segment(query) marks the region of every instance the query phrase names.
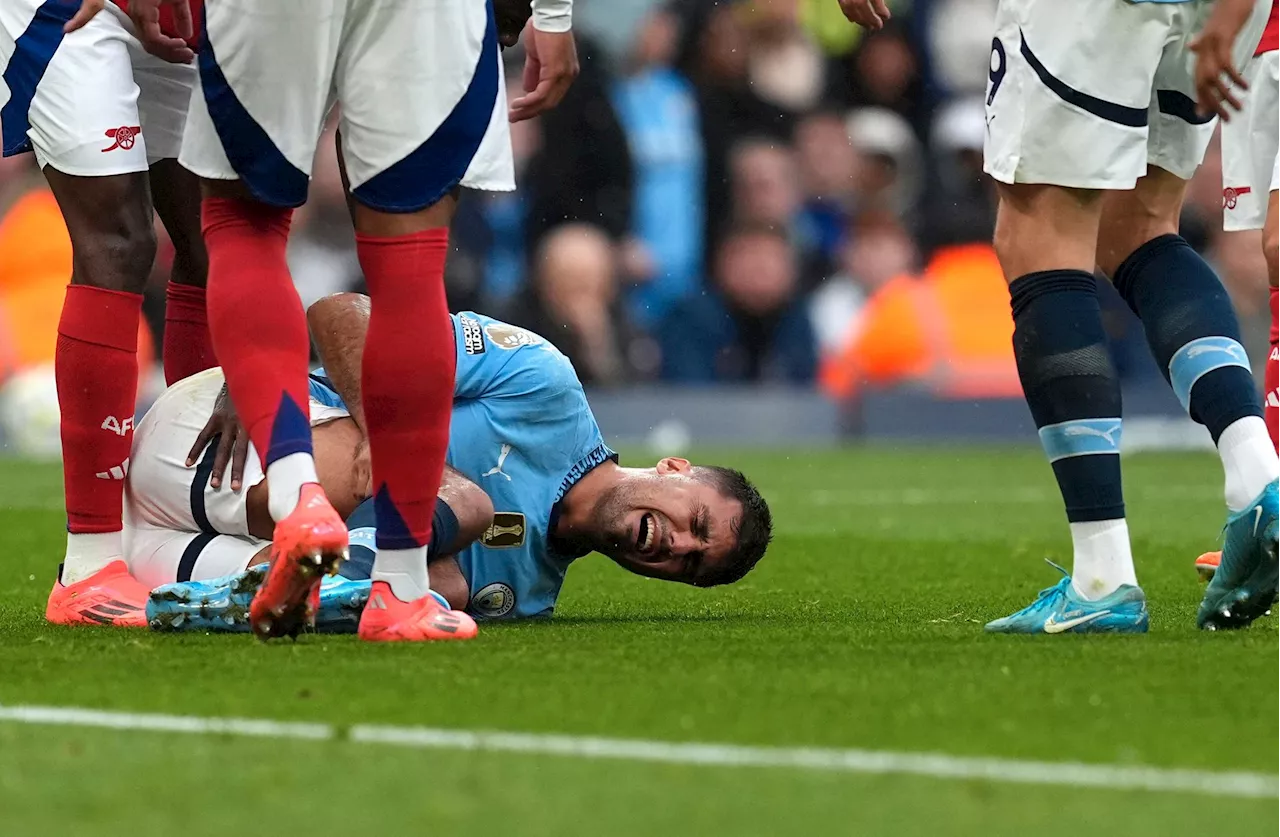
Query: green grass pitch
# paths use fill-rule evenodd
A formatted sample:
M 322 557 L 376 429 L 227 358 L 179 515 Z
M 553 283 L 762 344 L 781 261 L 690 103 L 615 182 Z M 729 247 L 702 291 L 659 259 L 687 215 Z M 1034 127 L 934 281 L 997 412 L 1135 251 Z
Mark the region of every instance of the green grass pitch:
M 1041 559 L 1070 564 L 1070 545 L 1050 471 L 1034 451 L 918 448 L 890 451 L 707 453 L 754 476 L 773 505 L 778 536 L 769 556 L 747 580 L 729 589 L 696 590 L 635 578 L 595 555 L 571 569 L 556 619 L 542 624 L 487 625 L 475 643 L 424 647 L 360 645 L 353 637 L 308 637 L 264 646 L 247 637 L 169 636 L 104 629 L 56 629 L 42 623 L 44 601 L 64 542 L 58 469 L 0 461 L 0 703 L 346 724 L 371 723 L 715 743 L 864 749 L 1275 774 L 1277 766 L 1277 631 L 1274 617 L 1236 634 L 1202 634 L 1193 625 L 1201 590 L 1190 563 L 1214 544 L 1222 522 L 1219 465 L 1204 455 L 1142 455 L 1126 460 L 1125 475 L 1138 573 L 1150 600 L 1153 627 L 1146 637 L 987 637 L 980 624 L 1025 604 L 1058 577 Z M 0 835 L 441 834 L 549 835 L 752 834 L 1036 835 L 1275 835 L 1276 800 L 767 768 L 683 765 L 304 741 L 24 725 L 0 721 Z

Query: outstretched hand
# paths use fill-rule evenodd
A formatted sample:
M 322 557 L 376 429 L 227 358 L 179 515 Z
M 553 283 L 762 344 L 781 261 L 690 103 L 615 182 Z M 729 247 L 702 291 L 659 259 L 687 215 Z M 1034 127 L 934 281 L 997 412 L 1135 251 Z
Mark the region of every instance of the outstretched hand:
M 523 87 L 526 93 L 512 102 L 509 109 L 509 121 L 514 123 L 532 118 L 555 107 L 564 97 L 579 72 L 579 65 L 573 33 L 569 31 L 556 33 L 539 31 L 531 22 L 525 29 L 526 59 L 523 74 Z
M 1253 12 L 1254 0 L 1217 0 L 1202 30 L 1190 43 L 1189 48 L 1195 55 L 1194 80 L 1197 97 L 1197 111 L 1206 116 L 1217 114 L 1224 122 L 1230 120 L 1232 111 L 1240 111 L 1242 104 L 1237 92 L 1247 90 L 1248 84 L 1234 64 L 1233 46 L 1237 36 Z
M 878 30 L 883 28 L 885 22 L 892 17 L 885 0 L 838 0 L 840 8 L 848 20 L 871 30 Z

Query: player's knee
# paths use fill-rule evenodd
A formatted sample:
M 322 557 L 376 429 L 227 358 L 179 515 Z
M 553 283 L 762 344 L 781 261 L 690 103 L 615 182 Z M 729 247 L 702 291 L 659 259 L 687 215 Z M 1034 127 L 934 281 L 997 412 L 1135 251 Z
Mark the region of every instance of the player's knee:
M 116 223 L 108 227 L 83 232 L 74 243 L 75 282 L 111 290 L 141 293 L 145 288 L 157 251 L 156 235 L 150 219 L 139 213 L 136 217 L 131 213 L 119 217 Z

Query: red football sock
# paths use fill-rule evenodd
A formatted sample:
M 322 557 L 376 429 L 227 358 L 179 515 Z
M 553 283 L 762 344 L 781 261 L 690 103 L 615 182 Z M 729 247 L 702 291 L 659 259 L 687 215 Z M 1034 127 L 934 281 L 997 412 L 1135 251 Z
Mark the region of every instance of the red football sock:
M 291 453 L 311 453 L 308 389 L 309 340 L 304 312 L 289 273 L 285 255 L 292 211 L 250 201 L 206 197 L 202 204 L 202 224 L 209 260 L 207 301 L 209 326 L 214 350 L 223 367 L 231 397 L 252 441 L 267 465 Z
M 362 367 L 363 404 L 369 439 L 377 523 L 377 545 L 383 549 L 408 549 L 425 545 L 430 541 L 432 517 L 445 463 L 452 406 L 456 358 L 443 277 L 448 243 L 447 227 L 391 238 L 357 235 L 357 251 L 373 301 Z
M 163 362 L 166 380 L 169 385 L 217 365 L 209 331 L 205 288 L 181 284 L 170 281 L 167 285 L 165 323 L 163 346 Z
M 1280 348 L 1278 348 L 1279 326 L 1277 320 L 1277 304 L 1280 294 L 1277 289 L 1271 288 L 1269 300 L 1271 322 L 1270 335 L 1270 349 L 1265 371 L 1265 387 L 1264 416 L 1273 442 L 1280 452 L 1280 377 Z
M 71 284 L 67 291 L 59 325 L 55 356 L 55 370 L 61 417 L 64 481 L 69 533 L 76 534 L 121 532 L 122 528 L 122 493 L 130 455 L 138 376 L 137 345 L 142 295 Z

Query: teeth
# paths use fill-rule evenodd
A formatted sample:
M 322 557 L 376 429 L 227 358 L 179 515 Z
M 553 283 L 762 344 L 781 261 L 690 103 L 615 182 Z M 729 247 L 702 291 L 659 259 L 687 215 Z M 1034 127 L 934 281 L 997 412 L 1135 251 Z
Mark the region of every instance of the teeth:
M 647 519 L 645 535 L 642 545 L 642 551 L 648 551 L 652 544 L 655 530 L 655 522 L 650 515 Z

